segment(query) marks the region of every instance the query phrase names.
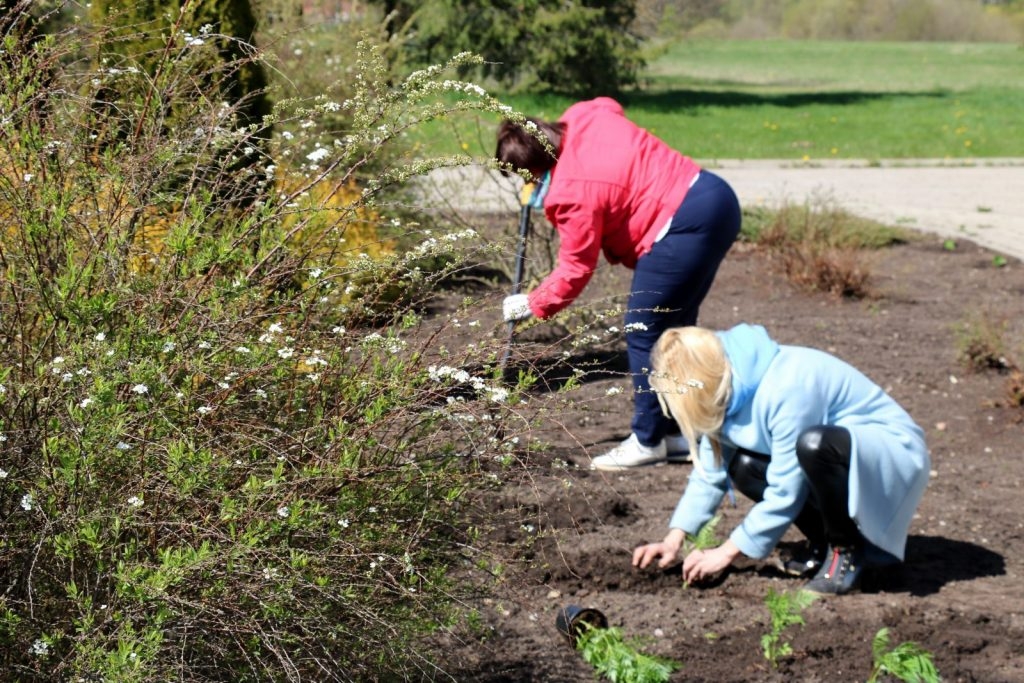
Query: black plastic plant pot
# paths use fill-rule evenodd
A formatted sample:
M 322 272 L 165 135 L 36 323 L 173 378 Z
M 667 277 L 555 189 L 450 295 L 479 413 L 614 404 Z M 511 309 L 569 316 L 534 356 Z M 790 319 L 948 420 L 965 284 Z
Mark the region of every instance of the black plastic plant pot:
M 588 628 L 608 628 L 608 621 L 604 614 L 595 608 L 587 608 L 576 605 L 568 605 L 558 610 L 555 624 L 558 631 L 567 638 L 570 645 L 575 648 L 577 640 Z

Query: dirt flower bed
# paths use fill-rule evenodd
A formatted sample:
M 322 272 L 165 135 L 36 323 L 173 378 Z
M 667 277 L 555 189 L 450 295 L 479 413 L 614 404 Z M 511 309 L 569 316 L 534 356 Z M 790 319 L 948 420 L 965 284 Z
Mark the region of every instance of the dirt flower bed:
M 822 348 L 854 364 L 891 393 L 925 429 L 933 460 L 931 480 L 912 527 L 905 565 L 868 574 L 860 594 L 817 600 L 803 612 L 807 625 L 786 631 L 793 652 L 772 666 L 762 653 L 761 638 L 770 628 L 766 594 L 800 587 L 803 581 L 781 575 L 773 561 L 747 561 L 708 586 L 683 588 L 678 565 L 663 570 L 633 570 L 629 561 L 635 545 L 661 538 L 692 466 L 661 465 L 612 474 L 589 469 L 590 460 L 628 435 L 631 406 L 621 337 L 598 352 L 565 351 L 551 342 L 558 330 L 537 323 L 522 332 L 515 357 L 537 361 L 545 376 L 529 399 L 533 409 L 549 412 L 525 438 L 546 447 L 530 449 L 522 476 L 511 476 L 492 502 L 494 516 L 503 526 L 496 536 L 514 554 L 495 597 L 482 602 L 478 637 L 451 641 L 445 669 L 457 681 L 593 681 L 594 672 L 554 629 L 557 610 L 568 603 L 597 608 L 627 637 L 639 639 L 647 652 L 682 663 L 672 681 L 863 681 L 871 674 L 873 636 L 887 626 L 893 643 L 913 640 L 932 653 L 944 681 L 1024 682 L 1024 412 L 1010 400 L 1010 370 L 971 371 L 962 361 L 957 332 L 981 315 L 1001 327 L 1008 352 L 1024 359 L 1024 267 L 1015 259 L 1001 265 L 992 253 L 963 241 L 950 251 L 938 238 L 924 237 L 868 255 L 871 297 L 852 301 L 798 288 L 783 278 L 761 251 L 742 244 L 732 249 L 702 310 L 701 325 L 718 329 L 742 322 L 761 323 L 779 342 Z M 576 306 L 604 307 L 625 300 L 629 271 L 604 266 Z M 493 302 L 494 321 L 483 321 L 477 334 L 504 334 L 497 312 L 507 283 L 499 282 L 492 291 L 475 292 Z M 750 506 L 742 498 L 722 508 L 721 534 L 728 534 Z M 593 363 L 570 394 L 556 391 L 580 362 Z M 790 530 L 780 548 L 794 547 L 802 538 Z M 621 317 L 601 323 L 605 329 L 621 324 Z

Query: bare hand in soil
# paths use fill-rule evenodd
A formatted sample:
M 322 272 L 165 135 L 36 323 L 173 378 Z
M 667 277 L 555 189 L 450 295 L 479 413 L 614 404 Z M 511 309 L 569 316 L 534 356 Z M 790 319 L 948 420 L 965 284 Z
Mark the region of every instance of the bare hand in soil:
M 685 583 L 698 582 L 715 577 L 730 566 L 739 553 L 738 549 L 729 540 L 714 549 L 695 550 L 686 557 L 683 567 L 683 579 Z
M 661 558 L 658 563 L 658 567 L 663 569 L 673 563 L 682 545 L 685 535 L 681 530 L 671 529 L 662 542 L 641 545 L 634 550 L 632 565 L 644 570 L 656 558 Z
M 660 557 L 658 567 L 663 568 L 667 567 L 675 560 L 678 547 L 672 548 L 668 546 L 665 542 L 658 542 L 637 547 L 634 551 L 632 565 L 641 569 L 646 568 L 654 559 Z

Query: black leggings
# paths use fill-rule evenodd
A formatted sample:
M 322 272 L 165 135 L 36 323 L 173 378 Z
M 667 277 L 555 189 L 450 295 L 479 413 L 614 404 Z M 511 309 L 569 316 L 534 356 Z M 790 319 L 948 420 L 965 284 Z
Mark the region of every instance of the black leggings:
M 808 480 L 811 493 L 794 523 L 813 545 L 828 545 L 846 547 L 863 544 L 863 538 L 852 519 L 848 516 L 849 471 L 852 443 L 849 431 L 841 427 L 823 425 L 806 429 L 797 439 L 796 450 L 797 459 Z M 766 474 L 770 456 L 739 448 L 729 467 L 729 475 L 736 489 L 755 502 L 761 502 L 767 487 Z

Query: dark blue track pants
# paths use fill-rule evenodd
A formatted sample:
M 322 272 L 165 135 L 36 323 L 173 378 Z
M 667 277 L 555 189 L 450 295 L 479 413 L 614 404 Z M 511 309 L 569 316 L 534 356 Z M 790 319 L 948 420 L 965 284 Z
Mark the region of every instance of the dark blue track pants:
M 657 445 L 667 433 L 678 433 L 678 427 L 662 413 L 656 395 L 650 391 L 647 374 L 650 368 L 650 352 L 660 335 L 669 327 L 696 325 L 700 305 L 710 289 L 719 265 L 739 233 L 741 220 L 739 203 L 731 187 L 717 175 L 702 170 L 695 184 L 691 187 L 674 216 L 668 231 L 637 263 L 632 283 L 625 319 L 628 358 L 634 386 L 634 413 L 632 428 L 640 443 L 649 446 Z

